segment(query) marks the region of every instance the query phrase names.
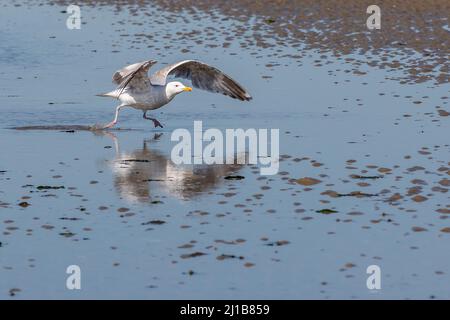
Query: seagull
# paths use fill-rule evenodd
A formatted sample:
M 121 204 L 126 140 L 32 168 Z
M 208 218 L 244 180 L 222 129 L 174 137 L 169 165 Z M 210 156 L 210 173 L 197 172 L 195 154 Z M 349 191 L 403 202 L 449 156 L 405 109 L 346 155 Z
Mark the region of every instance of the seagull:
M 149 76 L 148 71 L 158 61 L 152 60 L 148 60 L 127 66 L 115 72 L 112 78 L 113 83 L 119 85 L 116 89 L 110 92 L 96 95 L 103 97 L 109 97 L 117 99 L 121 102 L 116 108 L 114 120 L 102 128 L 104 129 L 111 128 L 117 123 L 120 110 L 125 107 L 131 107 L 143 111 L 143 118 L 152 121 L 155 127 L 163 127 L 158 120 L 147 116 L 147 111 L 157 109 L 167 104 L 177 95 L 183 92 L 189 92 L 193 89 L 177 81 L 167 82 L 167 77 L 172 76 L 190 80 L 193 87 L 216 93 L 220 93 L 229 97 L 243 101 L 249 101 L 253 98 L 242 86 L 230 77 L 218 69 L 202 62 L 193 60 L 186 60 L 173 64 L 169 65 Z

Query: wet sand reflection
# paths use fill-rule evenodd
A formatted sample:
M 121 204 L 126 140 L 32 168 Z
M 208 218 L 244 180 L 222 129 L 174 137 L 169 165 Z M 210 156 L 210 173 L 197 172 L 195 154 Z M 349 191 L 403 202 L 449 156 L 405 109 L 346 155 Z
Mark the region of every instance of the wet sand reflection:
M 153 138 L 144 140 L 142 147 L 131 152 L 121 152 L 119 140 L 115 135 L 109 132 L 103 133 L 113 139 L 116 151 L 116 158 L 109 162 L 109 166 L 114 175 L 114 186 L 119 194 L 125 199 L 129 201 L 147 202 L 151 203 L 155 201 L 154 196 L 160 194 L 159 189 L 170 196 L 183 200 L 188 200 L 199 196 L 219 186 L 227 175 L 236 174 L 244 165 L 233 164 L 213 165 L 176 165 L 171 161 L 170 156 L 165 154 L 158 150 L 151 148 L 151 144 L 159 139 L 163 134 L 156 134 Z M 234 157 L 236 158 L 246 157 L 245 153 L 240 153 Z

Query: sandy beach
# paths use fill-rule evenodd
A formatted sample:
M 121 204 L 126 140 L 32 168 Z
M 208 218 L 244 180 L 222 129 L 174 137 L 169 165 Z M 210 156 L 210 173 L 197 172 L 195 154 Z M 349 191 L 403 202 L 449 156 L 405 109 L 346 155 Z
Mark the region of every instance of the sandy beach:
M 81 1 L 81 30 L 66 29 L 68 1 L 17 1 L 0 5 L 3 14 L 0 24 L 0 231 L 0 299 L 444 299 L 449 299 L 450 262 L 447 252 L 450 234 L 449 66 L 449 1 L 378 1 L 382 11 L 381 30 L 368 30 L 366 26 L 368 1 L 158 1 Z M 111 121 L 117 102 L 94 96 L 112 89 L 111 73 L 128 64 L 149 59 L 159 60 L 157 66 L 198 57 L 236 77 L 251 92 L 254 99 L 246 104 L 222 96 L 196 90 L 151 113 L 165 125 L 156 129 L 135 110 L 125 109 L 115 130 L 92 130 L 93 126 Z M 197 120 L 203 121 L 203 129 L 252 128 L 279 128 L 280 154 L 278 174 L 263 176 L 257 164 L 175 165 L 171 158 L 173 131 L 181 127 L 191 131 Z M 83 273 L 82 290 L 66 289 L 66 267 L 78 264 Z M 367 266 L 378 265 L 382 271 L 382 289 L 372 291 L 366 286 Z

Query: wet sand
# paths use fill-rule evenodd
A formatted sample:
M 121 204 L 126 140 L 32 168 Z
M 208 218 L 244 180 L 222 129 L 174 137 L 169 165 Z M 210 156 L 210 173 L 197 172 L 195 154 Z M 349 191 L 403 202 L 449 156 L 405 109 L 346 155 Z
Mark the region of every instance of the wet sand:
M 362 27 L 350 36 L 354 23 L 365 26 L 365 4 L 359 17 L 359 2 L 347 2 L 329 9 L 321 2 L 279 2 L 279 7 L 244 1 L 234 4 L 185 1 L 183 15 L 178 1 L 169 9 L 166 2 L 154 1 L 152 6 L 91 1 L 82 9 L 84 23 L 78 32 L 65 29 L 65 6 L 3 5 L 8 17 L 1 29 L 0 82 L 1 127 L 0 153 L 0 297 L 9 299 L 32 298 L 125 298 L 150 299 L 244 298 L 299 299 L 304 298 L 431 299 L 449 298 L 448 287 L 450 264 L 447 254 L 450 234 L 448 114 L 448 65 L 441 59 L 448 48 L 448 34 L 438 29 L 448 24 L 448 4 L 434 0 L 429 7 L 414 1 L 408 3 L 420 16 L 404 9 L 404 3 L 385 2 L 396 10 L 397 18 L 387 16 L 378 39 Z M 151 57 L 163 63 L 200 56 L 227 71 L 248 87 L 255 99 L 246 106 L 217 95 L 194 91 L 154 114 L 166 127 L 154 130 L 136 110 L 123 110 L 117 131 L 89 131 L 94 124 L 110 122 L 116 102 L 93 96 L 111 88 L 110 78 L 113 71 L 125 64 Z M 280 171 L 276 176 L 261 177 L 258 166 L 175 166 L 170 160 L 170 133 L 177 128 L 192 128 L 194 120 L 203 120 L 205 128 L 280 128 Z M 74 292 L 65 288 L 67 265 L 81 265 L 83 290 Z M 382 289 L 375 292 L 366 289 L 366 267 L 374 264 L 382 267 Z M 412 41 L 414 32 L 394 20 L 406 16 L 428 36 Z M 288 19 L 299 19 L 300 28 L 286 33 Z M 316 34 L 316 28 L 329 37 L 332 30 L 340 30 L 329 41 Z M 357 63 L 365 60 L 375 51 L 374 66 Z M 418 65 L 424 63 L 438 66 L 430 73 Z M 297 17 L 291 17 L 295 4 L 303 8 Z M 422 27 L 428 16 L 441 17 L 446 14 L 446 19 L 435 19 Z M 386 66 L 390 59 L 402 61 L 401 65 Z M 35 24 L 44 22 L 42 29 L 35 33 Z M 396 30 L 384 31 L 385 22 Z M 423 50 L 431 51 L 430 57 L 422 56 Z M 343 41 L 355 35 L 355 42 Z M 168 28 L 159 22 L 170 21 Z
M 345 60 L 351 67 L 348 71 L 356 75 L 365 74 L 367 67 L 375 67 L 390 71 L 399 71 L 396 76 L 385 75 L 387 79 L 395 79 L 404 83 L 420 83 L 428 81 L 441 84 L 450 82 L 448 59 L 450 47 L 449 27 L 450 3 L 445 0 L 414 1 L 388 0 L 376 2 L 382 12 L 381 29 L 372 31 L 366 29 L 366 21 L 369 16 L 365 10 L 374 3 L 367 1 L 288 0 L 278 1 L 216 1 L 207 0 L 157 1 L 84 1 L 80 3 L 100 9 L 107 6 L 118 11 L 127 10 L 132 14 L 129 22 L 152 26 L 148 22 L 132 17 L 142 13 L 162 24 L 179 19 L 186 11 L 190 16 L 182 16 L 187 25 L 200 19 L 209 18 L 214 25 L 206 29 L 188 28 L 172 32 L 168 29 L 164 37 L 169 42 L 164 44 L 164 48 L 181 50 L 188 54 L 189 49 L 178 45 L 187 41 L 199 43 L 211 48 L 219 46 L 226 48 L 235 43 L 239 43 L 240 50 L 249 50 L 255 55 L 264 55 L 273 59 L 286 58 L 298 63 L 313 50 L 323 55 L 315 61 L 315 66 L 324 66 L 336 60 Z M 144 32 L 129 39 L 134 43 L 155 39 L 151 32 Z M 160 20 L 154 14 L 154 9 L 168 11 L 171 15 Z M 54 1 L 54 3 L 68 5 L 71 1 Z M 287 48 L 294 49 L 296 53 L 286 53 Z M 231 28 L 226 27 L 231 20 Z

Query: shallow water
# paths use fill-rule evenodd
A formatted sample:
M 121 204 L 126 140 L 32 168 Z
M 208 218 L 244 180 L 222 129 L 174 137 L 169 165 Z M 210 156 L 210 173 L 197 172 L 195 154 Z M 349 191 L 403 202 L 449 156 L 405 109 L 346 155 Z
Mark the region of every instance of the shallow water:
M 296 59 L 270 56 L 273 48 L 240 48 L 238 40 L 230 40 L 230 47 L 213 47 L 179 36 L 165 41 L 164 34 L 218 27 L 216 19 L 192 18 L 199 13 L 185 12 L 186 19 L 173 19 L 168 27 L 146 17 L 142 12 L 133 17 L 125 6 L 119 12 L 110 7 L 82 7 L 82 30 L 66 30 L 64 6 L 3 5 L 0 33 L 0 129 L 0 224 L 0 298 L 271 298 L 275 299 L 314 298 L 449 298 L 448 287 L 450 264 L 447 247 L 450 240 L 449 199 L 448 83 L 436 84 L 431 81 L 409 85 L 385 78 L 400 76 L 397 70 L 364 67 L 367 74 L 355 75 L 347 61 L 328 56 L 323 66 L 315 66 L 323 54 L 309 48 L 302 49 L 301 64 Z M 197 90 L 181 96 L 154 114 L 165 126 L 156 130 L 136 110 L 126 109 L 120 114 L 119 130 L 100 132 L 80 130 L 98 123 L 108 123 L 113 117 L 115 101 L 93 96 L 111 89 L 110 75 L 125 64 L 153 57 L 162 64 L 199 56 L 237 78 L 255 97 L 249 104 Z M 170 160 L 172 130 L 179 128 L 193 129 L 193 120 L 202 120 L 204 128 L 280 128 L 280 174 L 264 177 L 252 165 L 176 166 Z M 82 290 L 66 290 L 66 267 L 75 264 L 82 268 Z M 382 289 L 373 291 L 366 288 L 366 267 L 376 264 L 382 268 Z M 200 34 L 196 38 L 216 37 L 216 42 L 225 42 L 225 34 Z M 233 17 L 218 26 L 247 26 Z M 62 126 L 45 131 L 43 127 L 13 130 L 15 126 Z M 293 55 L 300 49 L 284 45 L 282 54 Z M 311 186 L 303 185 L 305 176 L 321 181 Z M 242 180 L 225 180 L 225 176 L 244 176 Z M 144 40 L 136 35 L 142 32 L 153 37 Z M 175 13 L 163 11 L 161 16 L 174 17 Z M 354 53 L 346 57 L 365 58 Z

